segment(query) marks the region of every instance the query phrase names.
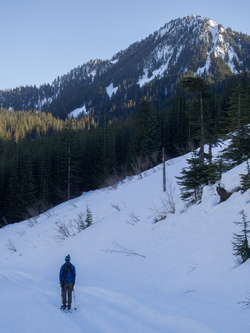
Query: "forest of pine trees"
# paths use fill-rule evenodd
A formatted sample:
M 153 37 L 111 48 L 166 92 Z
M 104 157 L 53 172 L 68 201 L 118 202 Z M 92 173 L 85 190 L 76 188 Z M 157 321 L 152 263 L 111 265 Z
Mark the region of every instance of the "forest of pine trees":
M 250 80 L 249 71 L 237 76 L 233 76 L 222 84 L 216 86 L 208 85 L 201 79 L 202 88 L 188 90 L 188 84 L 180 84 L 174 96 L 171 106 L 167 107 L 150 102 L 150 98 L 142 100 L 134 115 L 121 119 L 112 119 L 106 115 L 99 117 L 90 113 L 83 118 L 62 120 L 54 117 L 49 113 L 32 111 L 19 111 L 0 109 L 0 225 L 20 221 L 39 213 L 59 203 L 81 194 L 82 192 L 110 185 L 114 182 L 127 176 L 138 173 L 161 162 L 161 154 L 163 147 L 167 157 L 174 157 L 190 151 L 207 143 L 211 149 L 207 155 L 200 149 L 198 156 L 194 155 L 189 164 L 191 169 L 184 170 L 179 180 L 182 187 L 182 195 L 184 200 L 195 194 L 198 200 L 200 186 L 216 181 L 220 176 L 220 171 L 248 159 L 250 142 L 249 128 L 250 118 Z M 232 141 L 224 155 L 223 161 L 213 161 L 212 148 L 221 138 L 230 133 Z

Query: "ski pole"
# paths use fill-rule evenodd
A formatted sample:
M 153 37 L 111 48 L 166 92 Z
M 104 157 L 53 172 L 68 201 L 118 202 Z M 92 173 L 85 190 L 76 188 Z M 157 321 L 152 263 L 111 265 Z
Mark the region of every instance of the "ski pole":
M 73 290 L 74 303 L 75 307 L 74 309 L 76 310 L 77 309 L 75 295 L 75 291 Z

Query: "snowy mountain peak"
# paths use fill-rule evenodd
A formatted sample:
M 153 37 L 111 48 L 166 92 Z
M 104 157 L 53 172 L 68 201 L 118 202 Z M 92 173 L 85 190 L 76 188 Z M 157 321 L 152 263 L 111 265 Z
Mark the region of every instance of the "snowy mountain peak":
M 142 56 L 136 66 L 141 69 L 137 82 L 140 87 L 156 78 L 161 78 L 170 75 L 176 75 L 176 73 L 184 73 L 188 71 L 192 71 L 196 74 L 213 75 L 218 64 L 216 62 L 219 58 L 223 61 L 224 65 L 228 72 L 234 73 L 238 73 L 244 68 L 244 61 L 237 45 L 239 38 L 231 31 L 227 30 L 211 19 L 196 15 L 190 15 L 181 19 L 172 20 L 153 34 L 140 43 L 135 43 L 125 50 L 116 55 L 116 60 L 121 64 L 124 58 L 131 57 L 135 62 L 138 58 L 137 54 L 141 52 Z M 244 34 L 244 45 L 249 45 L 250 41 L 249 37 Z M 240 47 L 241 50 L 246 51 L 244 47 Z
M 170 97 L 174 90 L 173 87 L 183 74 L 208 76 L 215 81 L 221 81 L 230 75 L 239 73 L 244 69 L 250 70 L 250 37 L 244 34 L 233 32 L 230 28 L 226 29 L 219 24 L 208 18 L 196 15 L 191 15 L 173 20 L 139 42 L 132 43 L 128 48 L 117 53 L 110 60 L 104 61 L 98 59 L 90 61 L 72 70 L 68 73 L 53 81 L 51 85 L 44 85 L 38 88 L 22 87 L 20 92 L 18 89 L 11 91 L 0 91 L 0 104 L 6 108 L 29 110 L 33 108 L 49 111 L 59 117 L 63 106 L 65 116 L 75 109 L 86 106 L 86 111 L 92 111 L 98 113 L 102 110 L 117 109 L 117 103 L 125 104 L 129 95 L 130 100 L 138 99 L 138 88 L 140 93 L 143 86 L 156 79 L 163 79 L 165 87 L 165 97 Z

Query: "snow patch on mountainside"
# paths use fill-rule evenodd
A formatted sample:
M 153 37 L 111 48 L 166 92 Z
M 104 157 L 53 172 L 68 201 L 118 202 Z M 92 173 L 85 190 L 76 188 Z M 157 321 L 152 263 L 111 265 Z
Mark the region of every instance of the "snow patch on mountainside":
M 69 113 L 68 117 L 70 118 L 74 117 L 72 118 L 76 118 L 80 115 L 86 115 L 89 113 L 86 111 L 86 107 L 85 105 L 81 106 L 83 107 L 77 108 Z
M 106 86 L 107 95 L 108 93 L 109 98 L 111 98 L 114 93 L 115 95 L 118 89 L 118 87 L 114 87 L 112 82 L 107 88 Z
M 209 53 L 208 51 L 206 64 L 202 67 L 198 68 L 195 74 L 202 75 L 205 71 L 209 72 L 210 67 L 211 63 L 211 57 L 213 53 L 215 57 L 220 57 L 225 60 L 228 66 L 229 66 L 232 73 L 237 73 L 233 59 L 234 60 L 235 58 L 238 62 L 239 60 L 237 55 L 233 49 L 226 40 L 225 38 L 225 34 L 226 30 L 222 27 L 219 28 L 218 24 L 212 21 L 213 23 L 209 25 L 211 26 L 209 30 L 212 36 L 212 47 L 210 52 Z M 225 59 L 227 55 L 228 59 Z M 242 61 L 238 63 L 242 64 Z

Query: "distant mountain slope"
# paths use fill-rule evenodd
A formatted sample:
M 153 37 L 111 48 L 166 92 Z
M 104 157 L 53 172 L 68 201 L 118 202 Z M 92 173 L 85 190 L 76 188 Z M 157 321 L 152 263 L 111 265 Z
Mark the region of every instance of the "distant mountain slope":
M 34 108 L 41 110 L 47 110 L 60 117 L 64 117 L 74 110 L 81 107 L 94 113 L 111 112 L 118 108 L 123 108 L 125 104 L 129 110 L 134 108 L 142 97 L 152 95 L 152 89 L 157 91 L 154 98 L 167 98 L 172 95 L 176 83 L 182 73 L 197 74 L 211 77 L 212 80 L 219 81 L 229 75 L 239 73 L 245 69 L 250 69 L 250 36 L 240 33 L 234 32 L 230 29 L 226 29 L 212 20 L 199 16 L 192 15 L 179 19 L 173 20 L 143 40 L 134 43 L 126 49 L 115 54 L 111 60 L 92 60 L 72 70 L 68 73 L 54 80 L 51 84 L 43 85 L 39 87 L 20 87 L 12 90 L 0 91 L 0 103 L 2 107 L 27 110 Z

